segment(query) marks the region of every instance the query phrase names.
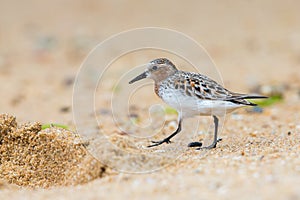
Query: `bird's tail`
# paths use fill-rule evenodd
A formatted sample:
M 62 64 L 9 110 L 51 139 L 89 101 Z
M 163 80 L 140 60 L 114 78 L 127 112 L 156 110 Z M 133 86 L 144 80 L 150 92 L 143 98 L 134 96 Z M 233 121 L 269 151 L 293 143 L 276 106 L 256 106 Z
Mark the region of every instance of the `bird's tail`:
M 236 94 L 231 97 L 230 97 L 225 100 L 228 101 L 239 104 L 251 106 L 256 106 L 258 105 L 247 100 L 245 99 L 257 99 L 268 98 L 268 97 L 260 95 L 255 95 L 255 94 L 253 95 L 249 94 L 251 95 L 243 94 Z

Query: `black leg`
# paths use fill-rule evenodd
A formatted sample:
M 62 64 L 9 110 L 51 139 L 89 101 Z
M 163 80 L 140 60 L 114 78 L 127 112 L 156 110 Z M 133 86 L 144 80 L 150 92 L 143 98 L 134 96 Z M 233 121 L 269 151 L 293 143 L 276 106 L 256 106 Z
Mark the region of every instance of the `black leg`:
M 158 146 L 164 143 L 171 143 L 170 139 L 172 138 L 181 131 L 181 124 L 182 120 L 180 119 L 179 118 L 178 126 L 175 132 L 170 135 L 166 138 L 160 141 L 153 141 L 151 142 L 155 144 L 153 144 L 146 147 L 151 147 Z
M 206 147 L 201 147 L 196 150 L 204 149 L 202 148 L 207 149 L 217 148 L 216 147 L 217 143 L 222 140 L 217 138 L 218 130 L 218 125 L 219 119 L 214 115 L 213 114 L 215 128 L 214 133 L 214 139 L 212 144 Z

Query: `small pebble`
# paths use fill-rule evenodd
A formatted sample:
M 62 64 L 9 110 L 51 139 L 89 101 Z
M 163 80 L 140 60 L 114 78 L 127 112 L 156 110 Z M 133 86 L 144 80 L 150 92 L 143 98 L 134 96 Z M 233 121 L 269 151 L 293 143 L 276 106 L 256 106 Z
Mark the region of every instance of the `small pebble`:
M 172 121 L 168 123 L 168 127 L 172 129 L 176 129 L 178 125 L 175 121 Z
M 252 137 L 256 137 L 257 136 L 256 133 L 250 133 L 249 135 Z
M 139 117 L 138 114 L 134 113 L 130 113 L 129 116 L 131 118 L 138 118 Z
M 188 144 L 188 147 L 201 147 L 202 145 L 202 143 L 200 142 L 192 142 Z
M 111 111 L 108 109 L 101 108 L 103 109 L 99 109 L 96 113 L 102 115 L 106 115 L 111 114 Z
M 266 156 L 262 155 L 259 159 L 260 161 L 264 159 L 263 158 Z
M 206 134 L 206 132 L 202 130 L 200 132 L 199 130 L 197 134 L 200 135 Z
M 243 120 L 243 116 L 239 114 L 232 114 L 231 117 L 233 119 L 239 121 L 239 120 Z
M 73 84 L 75 80 L 75 78 L 73 77 L 66 77 L 65 79 L 64 77 L 63 84 L 63 85 L 68 86 L 74 85 Z
M 49 51 L 55 47 L 56 47 L 57 43 L 57 41 L 55 37 L 47 35 L 42 35 L 44 36 L 40 36 L 36 38 L 35 42 L 35 46 L 36 50 L 45 51 Z
M 256 106 L 252 108 L 252 112 L 257 113 L 262 113 L 263 112 L 263 108 L 259 107 L 260 106 Z
M 64 106 L 60 108 L 60 112 L 61 112 L 65 113 L 70 111 L 70 106 Z

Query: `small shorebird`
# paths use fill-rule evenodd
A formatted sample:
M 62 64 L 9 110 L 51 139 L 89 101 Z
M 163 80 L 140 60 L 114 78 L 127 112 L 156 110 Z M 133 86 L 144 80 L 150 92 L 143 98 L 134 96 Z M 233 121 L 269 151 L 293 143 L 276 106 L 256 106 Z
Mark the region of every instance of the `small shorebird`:
M 202 143 L 198 142 L 193 142 L 188 145 L 190 147 L 200 147 L 199 149 L 204 148 L 208 149 L 215 148 L 219 141 L 217 137 L 218 131 L 218 117 L 223 116 L 227 113 L 231 112 L 236 109 L 245 106 L 255 106 L 257 105 L 246 100 L 247 99 L 267 98 L 267 97 L 256 95 L 241 94 L 232 92 L 226 89 L 216 82 L 208 77 L 198 73 L 181 71 L 177 69 L 175 65 L 172 62 L 165 58 L 158 58 L 148 63 L 147 68 L 144 72 L 133 79 L 128 83 L 131 84 L 139 80 L 146 78 L 154 79 L 155 85 L 155 93 L 169 105 L 177 110 L 178 114 L 178 127 L 173 133 L 166 138 L 160 141 L 152 141 L 153 144 L 147 147 L 152 147 L 160 145 L 164 143 L 171 143 L 170 139 L 172 138 L 181 131 L 181 123 L 184 118 L 200 115 L 213 116 L 215 128 L 214 133 L 214 139 L 211 145 L 202 148 Z

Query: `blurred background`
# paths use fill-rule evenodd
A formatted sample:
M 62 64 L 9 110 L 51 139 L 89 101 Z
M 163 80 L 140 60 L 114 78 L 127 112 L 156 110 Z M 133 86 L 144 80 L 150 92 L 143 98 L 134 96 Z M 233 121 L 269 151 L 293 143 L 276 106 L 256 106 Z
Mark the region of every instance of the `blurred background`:
M 0 0 L 0 90 L 1 94 L 0 103 L 0 112 L 14 114 L 21 122 L 31 120 L 45 122 L 58 122 L 72 124 L 72 92 L 73 82 L 80 65 L 91 50 L 99 43 L 114 34 L 130 29 L 152 26 L 173 29 L 184 33 L 193 38 L 206 49 L 216 64 L 223 78 L 225 86 L 234 91 L 249 91 L 252 86 L 259 84 L 279 83 L 290 84 L 299 83 L 300 75 L 300 2 L 295 0 L 285 1 L 275 0 L 231 1 L 142 1 L 135 0 L 131 1 L 117 0 L 106 1 L 90 0 L 59 0 L 47 1 L 29 0 L 25 1 L 7 0 Z M 134 66 L 140 64 L 136 61 L 128 61 Z

